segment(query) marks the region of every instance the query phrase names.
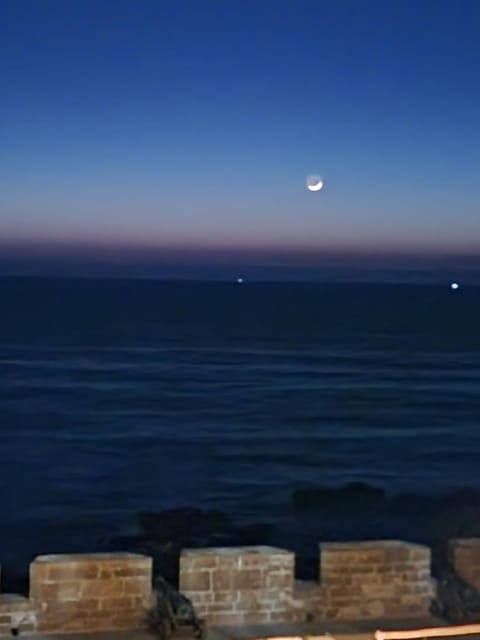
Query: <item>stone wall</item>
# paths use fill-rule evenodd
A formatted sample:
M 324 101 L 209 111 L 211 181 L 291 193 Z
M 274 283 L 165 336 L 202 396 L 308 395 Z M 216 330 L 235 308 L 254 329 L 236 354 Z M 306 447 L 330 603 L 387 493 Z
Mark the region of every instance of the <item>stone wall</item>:
M 431 564 L 430 549 L 424 546 L 398 541 L 374 541 L 350 543 L 329 543 L 320 545 L 320 581 L 325 590 L 324 618 L 345 619 L 416 617 L 428 616 L 431 602 L 434 595 L 434 588 L 431 576 Z
M 449 548 L 450 560 L 457 574 L 475 589 L 480 590 L 480 538 L 466 538 L 464 539 L 455 539 L 450 541 Z
M 180 588 L 192 601 L 199 615 L 212 625 L 245 624 L 276 622 L 311 621 L 323 619 L 399 618 L 428 616 L 434 589 L 430 571 L 430 550 L 424 546 L 395 541 L 320 544 L 320 583 L 294 581 L 294 555 L 286 550 L 268 547 L 215 548 L 183 551 L 180 562 Z
M 293 597 L 291 603 L 291 608 L 287 620 L 293 622 L 314 622 L 326 619 L 326 607 L 327 595 L 325 586 L 314 581 L 305 581 L 297 580 L 294 584 Z
M 180 590 L 191 599 L 200 617 L 212 626 L 340 619 L 383 618 L 404 618 L 428 615 L 434 589 L 430 571 L 430 551 L 427 547 L 398 541 L 373 541 L 368 542 L 320 544 L 319 581 L 295 581 L 295 557 L 292 552 L 268 546 L 183 550 L 180 560 Z M 30 598 L 0 594 L 0 634 L 10 635 L 12 629 L 52 633 L 129 630 L 144 626 L 146 609 L 152 604 L 152 558 L 126 553 L 39 556 L 30 565 Z M 480 588 L 480 539 L 452 541 L 450 550 L 457 572 L 475 587 Z
M 35 631 L 37 622 L 36 612 L 34 607 L 28 598 L 14 594 L 0 594 L 0 635 L 6 635 L 10 636 L 14 633 L 19 631 L 27 633 L 31 633 Z
M 179 590 L 191 599 L 199 616 L 206 619 L 211 625 L 227 625 L 264 623 L 282 621 L 289 617 L 294 581 L 294 553 L 265 545 L 256 547 L 216 548 L 183 551 L 180 560 L 180 571 Z
M 133 629 L 143 627 L 145 612 L 151 601 L 152 565 L 151 558 L 139 555 L 126 553 L 105 554 L 83 554 L 38 556 L 30 566 L 30 600 L 37 613 L 37 631 L 42 632 L 88 632 L 92 631 Z

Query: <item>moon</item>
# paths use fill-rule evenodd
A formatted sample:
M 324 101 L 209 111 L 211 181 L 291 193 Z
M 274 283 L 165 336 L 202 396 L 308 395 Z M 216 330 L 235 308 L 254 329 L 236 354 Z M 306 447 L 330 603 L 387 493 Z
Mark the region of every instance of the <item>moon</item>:
M 312 176 L 308 176 L 306 181 L 307 189 L 311 192 L 316 192 L 320 191 L 323 187 L 324 183 L 322 178 L 316 175 L 310 175 Z

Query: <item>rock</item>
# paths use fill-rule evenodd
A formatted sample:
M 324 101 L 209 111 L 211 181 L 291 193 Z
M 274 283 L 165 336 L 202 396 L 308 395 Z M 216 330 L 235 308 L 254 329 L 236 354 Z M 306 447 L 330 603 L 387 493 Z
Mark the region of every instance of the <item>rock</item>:
M 295 490 L 292 497 L 293 506 L 298 509 L 326 509 L 337 508 L 340 506 L 353 506 L 359 509 L 366 507 L 376 507 L 384 504 L 385 498 L 385 493 L 384 489 L 367 484 L 363 482 L 352 482 L 340 487 L 323 487 L 299 489 Z
M 255 523 L 257 524 L 252 524 L 235 527 L 230 531 L 227 538 L 228 542 L 227 546 L 245 546 L 265 544 L 269 544 L 273 533 L 274 528 L 273 525 L 266 523 Z
M 233 524 L 229 516 L 221 511 L 213 510 L 203 510 L 189 507 L 156 512 L 143 512 L 139 514 L 138 519 L 140 527 L 149 541 L 153 541 L 157 544 L 171 542 L 182 547 L 223 546 L 267 544 L 273 530 L 273 526 L 267 523 L 256 523 L 239 526 Z
M 200 543 L 210 538 L 215 531 L 224 530 L 231 527 L 231 521 L 228 515 L 218 510 L 203 510 L 198 508 L 186 507 L 166 510 L 159 512 L 139 512 L 138 517 L 138 523 L 141 530 L 158 541 L 174 541 L 179 542 L 183 540 L 192 542 L 196 541 Z

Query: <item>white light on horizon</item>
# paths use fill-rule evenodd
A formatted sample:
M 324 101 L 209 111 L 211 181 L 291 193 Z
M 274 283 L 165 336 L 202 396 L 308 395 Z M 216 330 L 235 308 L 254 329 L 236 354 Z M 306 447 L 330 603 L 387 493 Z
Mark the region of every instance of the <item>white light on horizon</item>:
M 453 290 L 457 290 L 459 288 L 459 284 L 457 282 L 453 282 L 452 284 L 451 282 L 450 288 Z

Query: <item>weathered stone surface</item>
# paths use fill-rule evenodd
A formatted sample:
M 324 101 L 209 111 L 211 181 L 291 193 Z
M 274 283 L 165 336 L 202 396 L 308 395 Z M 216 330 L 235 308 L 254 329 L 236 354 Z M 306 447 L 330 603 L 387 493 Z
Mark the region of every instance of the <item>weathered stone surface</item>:
M 295 582 L 295 557 L 292 552 L 269 546 L 214 547 L 184 550 L 180 558 L 180 591 L 190 598 L 198 615 L 211 625 L 279 623 L 313 621 L 332 618 L 337 619 L 426 616 L 435 591 L 430 572 L 430 551 L 427 547 L 396 541 L 345 542 L 320 544 L 320 582 Z M 128 553 L 111 554 L 85 554 L 39 557 L 31 565 L 30 600 L 0 600 L 0 631 L 12 625 L 11 613 L 26 611 L 25 627 L 49 633 L 128 630 L 143 626 L 146 609 L 151 605 L 152 558 Z M 474 584 L 480 577 L 480 541 L 469 540 L 452 543 L 451 553 L 461 572 Z
M 12 636 L 12 630 L 16 630 L 20 633 L 32 633 L 36 631 L 37 623 L 37 615 L 34 607 L 28 598 L 14 594 L 0 594 L 0 635 Z
M 346 543 L 329 543 L 320 545 L 320 584 L 314 582 L 304 584 L 294 581 L 294 556 L 289 552 L 268 547 L 189 550 L 184 553 L 181 562 L 180 587 L 196 606 L 202 607 L 209 624 L 219 624 L 220 617 L 241 613 L 245 624 L 253 624 L 254 619 L 270 620 L 278 622 L 309 621 L 330 618 L 346 619 L 359 618 L 417 616 L 428 615 L 434 590 L 430 573 L 430 551 L 427 547 L 396 541 L 370 541 Z M 186 587 L 195 579 L 200 581 L 201 571 L 210 574 L 210 601 L 200 598 L 201 589 L 188 591 Z
M 325 616 L 329 618 L 349 619 L 354 618 L 420 616 L 429 614 L 431 600 L 433 596 L 433 588 L 430 573 L 430 548 L 399 541 L 378 541 L 320 544 L 320 569 L 321 583 L 325 590 L 324 594 Z
M 436 550 L 436 568 L 437 582 L 436 597 L 433 604 L 434 613 L 456 624 L 480 621 L 480 595 L 479 591 L 480 585 L 480 539 L 470 539 L 453 539 L 445 545 L 439 545 Z
M 293 506 L 297 509 L 317 509 L 327 508 L 333 504 L 338 504 L 340 500 L 347 505 L 349 502 L 357 504 L 361 503 L 363 507 L 382 506 L 385 500 L 385 490 L 363 482 L 352 482 L 341 487 L 318 487 L 301 489 L 297 489 L 293 492 L 292 499 Z
M 455 570 L 459 576 L 476 589 L 480 591 L 480 538 L 467 538 L 465 539 L 455 539 L 450 541 L 449 546 L 449 553 L 452 564 Z
M 190 592 L 204 591 L 210 592 L 212 587 L 212 571 L 201 569 L 196 571 L 194 570 L 182 572 L 182 590 Z M 217 572 L 214 573 L 217 577 Z
M 194 550 L 184 550 L 180 560 L 180 590 L 191 599 L 196 609 L 203 608 L 207 622 L 211 624 L 226 624 L 225 620 L 233 621 L 239 619 L 248 624 L 253 624 L 259 620 L 263 622 L 268 621 L 271 612 L 283 613 L 285 622 L 291 619 L 288 599 L 292 594 L 294 575 L 294 554 L 285 550 L 266 546 L 244 547 L 213 548 Z M 198 588 L 201 583 L 210 595 L 210 602 L 200 597 L 202 590 Z M 209 575 L 208 591 L 206 578 L 202 574 Z M 286 595 L 287 599 L 280 597 Z
M 134 629 L 142 626 L 146 610 L 151 601 L 152 560 L 144 556 L 127 553 L 114 553 L 112 554 L 82 554 L 51 556 L 40 556 L 30 565 L 30 599 L 37 613 L 37 627 L 40 632 L 85 632 Z

